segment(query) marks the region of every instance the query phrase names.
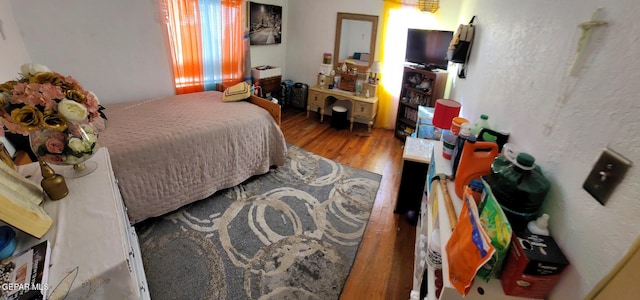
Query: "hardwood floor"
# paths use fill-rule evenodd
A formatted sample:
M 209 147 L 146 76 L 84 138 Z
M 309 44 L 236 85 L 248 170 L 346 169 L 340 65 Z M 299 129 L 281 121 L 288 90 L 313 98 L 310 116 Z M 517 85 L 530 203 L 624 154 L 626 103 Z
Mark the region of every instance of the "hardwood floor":
M 415 226 L 410 225 L 403 216 L 393 213 L 395 206 L 402 168 L 402 150 L 403 142 L 395 138 L 392 130 L 387 130 L 374 128 L 371 133 L 367 133 L 367 126 L 356 122 L 352 133 L 347 129 L 339 131 L 330 127 L 330 117 L 325 117 L 324 123 L 319 123 L 319 114 L 312 112 L 308 120 L 305 112 L 293 109 L 285 109 L 282 113 L 282 129 L 286 140 L 290 143 L 327 158 L 352 167 L 362 169 L 383 175 L 370 218 L 354 264 L 344 288 L 341 299 L 408 299 L 412 286 L 412 279 L 415 237 Z

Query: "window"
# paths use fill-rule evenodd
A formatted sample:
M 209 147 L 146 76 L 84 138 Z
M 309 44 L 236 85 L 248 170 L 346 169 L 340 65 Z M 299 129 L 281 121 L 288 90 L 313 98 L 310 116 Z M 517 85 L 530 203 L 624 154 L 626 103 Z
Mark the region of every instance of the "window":
M 247 50 L 244 39 L 242 0 L 160 0 L 161 14 L 164 19 L 173 68 L 175 84 L 177 94 L 196 92 L 215 89 L 217 84 L 221 83 L 228 85 L 242 81 Z

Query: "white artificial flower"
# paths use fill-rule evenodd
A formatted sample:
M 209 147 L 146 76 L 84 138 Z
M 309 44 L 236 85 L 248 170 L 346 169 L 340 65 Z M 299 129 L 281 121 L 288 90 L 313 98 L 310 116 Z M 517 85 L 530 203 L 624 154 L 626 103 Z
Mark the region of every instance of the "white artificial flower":
M 50 70 L 47 66 L 39 64 L 23 64 L 21 67 L 21 72 L 23 76 L 27 76 L 30 74 L 35 74 L 39 72 L 50 72 Z
M 95 135 L 95 130 L 93 125 L 85 124 L 81 124 L 81 126 L 84 132 L 87 134 Z
M 60 114 L 68 121 L 74 121 L 78 122 L 86 119 L 88 115 L 88 112 L 85 106 L 75 101 L 64 98 L 58 105 L 57 109 Z
M 72 165 L 78 164 L 85 161 L 89 158 L 89 155 L 84 155 L 80 157 L 78 157 L 71 155 L 67 155 L 64 159 L 64 163 L 70 165 L 74 164 Z
M 96 142 L 97 140 L 97 135 L 94 133 L 92 133 L 86 132 L 86 135 L 84 136 L 84 140 L 89 143 L 92 144 Z
M 75 152 L 81 152 L 81 153 L 90 151 L 92 149 L 90 148 L 92 143 L 85 141 L 79 138 L 73 138 L 69 139 L 68 144 L 69 148 L 70 148 Z

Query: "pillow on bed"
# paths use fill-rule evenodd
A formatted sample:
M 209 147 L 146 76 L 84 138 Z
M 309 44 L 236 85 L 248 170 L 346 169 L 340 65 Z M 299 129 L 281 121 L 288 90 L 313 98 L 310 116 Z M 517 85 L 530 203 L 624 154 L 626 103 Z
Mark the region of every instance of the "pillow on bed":
M 251 91 L 250 85 L 245 82 L 242 82 L 235 85 L 225 89 L 223 96 L 223 102 L 230 102 L 244 100 L 250 97 Z

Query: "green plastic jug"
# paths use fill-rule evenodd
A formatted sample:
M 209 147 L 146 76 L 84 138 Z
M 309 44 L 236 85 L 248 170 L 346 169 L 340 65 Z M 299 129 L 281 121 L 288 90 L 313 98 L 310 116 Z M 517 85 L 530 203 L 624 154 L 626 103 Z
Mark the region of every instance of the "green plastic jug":
M 492 190 L 497 200 L 503 209 L 513 228 L 514 232 L 521 232 L 525 229 L 528 222 L 537 218 L 539 210 L 550 188 L 550 183 L 541 173 L 539 168 L 535 164 L 535 158 L 528 153 L 518 153 L 515 162 L 506 155 L 498 156 L 494 161 L 491 167 L 491 173 L 486 179 Z

